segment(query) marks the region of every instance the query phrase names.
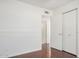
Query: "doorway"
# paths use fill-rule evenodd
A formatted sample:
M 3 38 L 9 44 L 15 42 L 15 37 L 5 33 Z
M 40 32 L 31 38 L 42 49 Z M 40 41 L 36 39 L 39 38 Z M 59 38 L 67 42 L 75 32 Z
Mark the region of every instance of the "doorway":
M 43 15 L 42 18 L 42 44 L 43 56 L 45 57 L 51 57 L 51 53 L 50 42 L 50 16 L 46 14 L 47 15 Z M 44 55 L 45 55 L 46 56 L 44 56 Z

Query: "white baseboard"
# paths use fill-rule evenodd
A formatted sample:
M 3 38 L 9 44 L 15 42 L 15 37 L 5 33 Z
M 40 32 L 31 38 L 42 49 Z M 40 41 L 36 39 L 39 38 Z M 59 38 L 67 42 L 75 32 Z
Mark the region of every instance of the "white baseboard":
M 62 49 L 54 47 L 50 47 L 53 48 L 57 49 L 61 51 L 62 51 Z
M 79 58 L 79 55 L 76 56 Z
M 32 52 L 41 50 L 41 48 L 37 48 L 39 49 L 29 50 L 31 51 L 25 51 L 13 54 L 7 56 L 5 57 L 10 57 L 17 56 L 22 54 L 31 53 Z

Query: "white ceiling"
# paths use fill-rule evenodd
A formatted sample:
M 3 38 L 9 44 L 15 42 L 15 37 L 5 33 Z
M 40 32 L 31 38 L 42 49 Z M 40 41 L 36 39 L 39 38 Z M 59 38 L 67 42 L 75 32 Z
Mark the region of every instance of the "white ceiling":
M 38 6 L 43 8 L 52 9 L 59 7 L 72 1 L 74 0 L 18 0 L 20 1 L 34 5 Z

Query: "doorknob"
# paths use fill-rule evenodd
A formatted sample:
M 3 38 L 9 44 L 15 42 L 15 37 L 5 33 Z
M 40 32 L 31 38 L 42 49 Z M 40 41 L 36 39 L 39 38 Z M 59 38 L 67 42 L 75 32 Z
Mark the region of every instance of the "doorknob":
M 68 34 L 68 36 L 71 36 L 71 34 Z
M 62 33 L 59 33 L 59 35 L 62 35 Z

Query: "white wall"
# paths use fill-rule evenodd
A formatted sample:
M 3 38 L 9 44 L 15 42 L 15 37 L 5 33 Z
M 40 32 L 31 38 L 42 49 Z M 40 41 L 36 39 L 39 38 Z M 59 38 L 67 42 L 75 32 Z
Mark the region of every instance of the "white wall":
M 51 40 L 52 38 L 51 43 L 52 48 L 55 48 L 61 50 L 62 48 L 62 35 L 61 37 L 62 29 L 62 19 L 60 18 L 62 18 L 58 11 L 59 10 L 54 10 L 53 12 L 53 16 L 51 24 L 52 29 L 51 27 Z
M 52 22 L 53 24 L 52 24 L 52 47 L 56 48 L 56 49 L 62 50 L 62 20 L 63 20 L 63 15 L 62 14 L 63 12 L 66 12 L 73 9 L 78 8 L 78 14 L 79 14 L 79 0 L 76 0 L 66 5 L 62 6 L 53 10 L 53 19 Z M 79 56 L 79 23 L 78 23 L 78 56 Z M 79 15 L 78 16 L 79 17 Z M 79 20 L 79 18 L 78 19 Z M 79 22 L 79 21 L 78 21 Z
M 41 41 L 42 43 L 41 38 L 41 17 L 42 13 L 44 10 L 40 8 L 30 5 L 29 5 L 18 0 L 0 0 L 0 57 L 9 57 L 17 55 L 24 53 L 32 52 L 33 51 L 40 50 L 41 48 Z

